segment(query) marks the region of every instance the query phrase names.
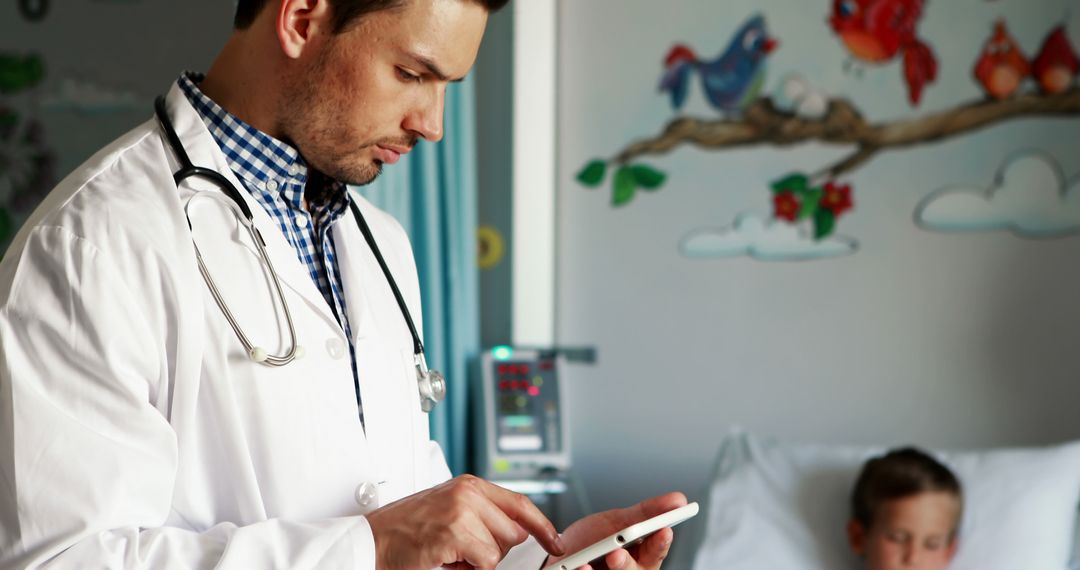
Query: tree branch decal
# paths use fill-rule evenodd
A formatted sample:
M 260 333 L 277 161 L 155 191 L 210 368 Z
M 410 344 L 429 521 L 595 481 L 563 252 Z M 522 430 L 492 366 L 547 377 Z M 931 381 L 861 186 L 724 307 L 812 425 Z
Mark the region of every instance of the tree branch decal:
M 609 166 L 616 169 L 613 185 L 613 204 L 619 206 L 628 203 L 638 189 L 654 191 L 662 187 L 666 174 L 652 167 L 634 162 L 646 157 L 662 156 L 684 145 L 714 150 L 765 145 L 785 147 L 811 142 L 854 147 L 851 153 L 841 160 L 809 175 L 788 176 L 772 185 L 778 208 L 788 208 L 793 223 L 809 218 L 815 220 L 815 234 L 824 237 L 831 232 L 834 220 L 828 220 L 827 231 L 820 231 L 821 213 L 806 203 L 807 198 L 818 202 L 822 197 L 831 199 L 837 216 L 850 207 L 850 199 L 838 191 L 850 192 L 845 186 L 833 183 L 834 193 L 822 186 L 865 165 L 882 152 L 941 141 L 1009 120 L 1027 117 L 1080 115 L 1080 87 L 1074 87 L 1057 94 L 1026 93 L 1002 100 L 982 99 L 924 116 L 872 123 L 847 99 L 835 98 L 830 100 L 822 118 L 808 118 L 777 108 L 769 97 L 760 97 L 746 108 L 737 120 L 727 119 L 710 120 L 682 117 L 671 120 L 659 135 L 631 143 L 609 159 L 598 159 L 591 162 L 578 173 L 577 179 L 585 186 L 596 187 L 603 182 Z
M 844 99 L 831 99 L 827 114 L 820 120 L 803 118 L 775 108 L 768 97 L 760 98 L 746 110 L 740 121 L 679 118 L 671 121 L 660 135 L 633 143 L 614 156 L 609 162 L 619 166 L 646 155 L 661 155 L 687 143 L 707 149 L 720 149 L 767 144 L 784 147 L 812 141 L 858 146 L 857 151 L 845 160 L 822 171 L 823 175 L 835 177 L 858 168 L 880 151 L 942 140 L 1000 122 L 1023 117 L 1080 114 L 1080 89 L 1075 87 L 1063 93 L 1050 96 L 1027 94 L 1004 100 L 981 100 L 922 117 L 881 123 L 869 123 L 851 103 Z

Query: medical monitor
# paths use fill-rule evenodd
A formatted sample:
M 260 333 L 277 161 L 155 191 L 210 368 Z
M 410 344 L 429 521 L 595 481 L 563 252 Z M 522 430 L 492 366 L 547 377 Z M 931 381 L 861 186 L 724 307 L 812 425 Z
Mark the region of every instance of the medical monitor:
M 559 371 L 562 360 L 555 351 L 498 347 L 483 353 L 481 360 L 481 375 L 484 416 L 482 430 L 483 450 L 481 468 L 483 475 L 490 479 L 523 479 L 540 478 L 563 471 L 569 467 L 569 444 L 563 391 L 559 381 Z

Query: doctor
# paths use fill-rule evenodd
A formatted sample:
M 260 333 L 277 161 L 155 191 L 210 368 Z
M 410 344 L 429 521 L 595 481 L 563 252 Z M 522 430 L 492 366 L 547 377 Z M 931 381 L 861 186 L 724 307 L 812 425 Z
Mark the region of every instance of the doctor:
M 413 339 L 387 278 L 349 209 L 356 203 L 417 326 L 420 309 L 417 276 L 406 235 L 396 221 L 346 189 L 345 184 L 367 184 L 421 139 L 440 140 L 446 85 L 463 77 L 473 64 L 489 12 L 507 0 L 239 0 L 235 32 L 206 75 L 183 74 L 164 100 L 164 112 L 191 164 L 218 172 L 235 189 L 265 243 L 265 258 L 220 185 L 203 176 L 173 180 L 184 161 L 153 118 L 99 152 L 60 184 L 26 223 L 0 265 L 0 568 L 357 568 L 362 569 L 537 568 L 632 523 L 686 503 L 678 492 L 585 518 L 559 534 L 529 500 L 469 475 L 451 479 L 440 447 L 429 439 L 427 414 L 421 410 Z M 631 552 L 615 551 L 605 561 L 613 568 L 658 568 L 673 537 L 665 529 Z M 303 355 L 279 367 L 264 356 Z

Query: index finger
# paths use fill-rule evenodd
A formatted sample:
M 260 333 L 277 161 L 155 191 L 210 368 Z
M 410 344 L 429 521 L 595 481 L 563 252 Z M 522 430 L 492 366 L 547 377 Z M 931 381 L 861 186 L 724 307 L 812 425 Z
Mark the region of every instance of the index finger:
M 517 523 L 532 536 L 536 538 L 539 544 L 550 554 L 557 556 L 565 555 L 565 548 L 559 535 L 551 521 L 544 515 L 534 503 L 525 496 L 508 490 L 487 481 L 480 479 L 483 484 L 479 485 L 480 491 L 505 514 Z

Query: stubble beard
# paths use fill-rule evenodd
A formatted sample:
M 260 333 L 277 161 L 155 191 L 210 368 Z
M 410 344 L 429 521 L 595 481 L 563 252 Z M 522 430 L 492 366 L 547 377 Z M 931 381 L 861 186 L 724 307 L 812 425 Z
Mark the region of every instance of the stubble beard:
M 345 121 L 341 120 L 343 110 L 350 107 L 347 102 L 333 95 L 339 92 L 326 82 L 330 49 L 321 54 L 311 70 L 299 77 L 291 78 L 281 121 L 281 131 L 289 138 L 288 142 L 295 146 L 309 166 L 334 180 L 357 186 L 367 185 L 375 181 L 382 172 L 382 161 L 367 158 L 367 151 L 377 145 L 374 141 L 358 145 L 353 144 L 357 137 L 351 136 Z

